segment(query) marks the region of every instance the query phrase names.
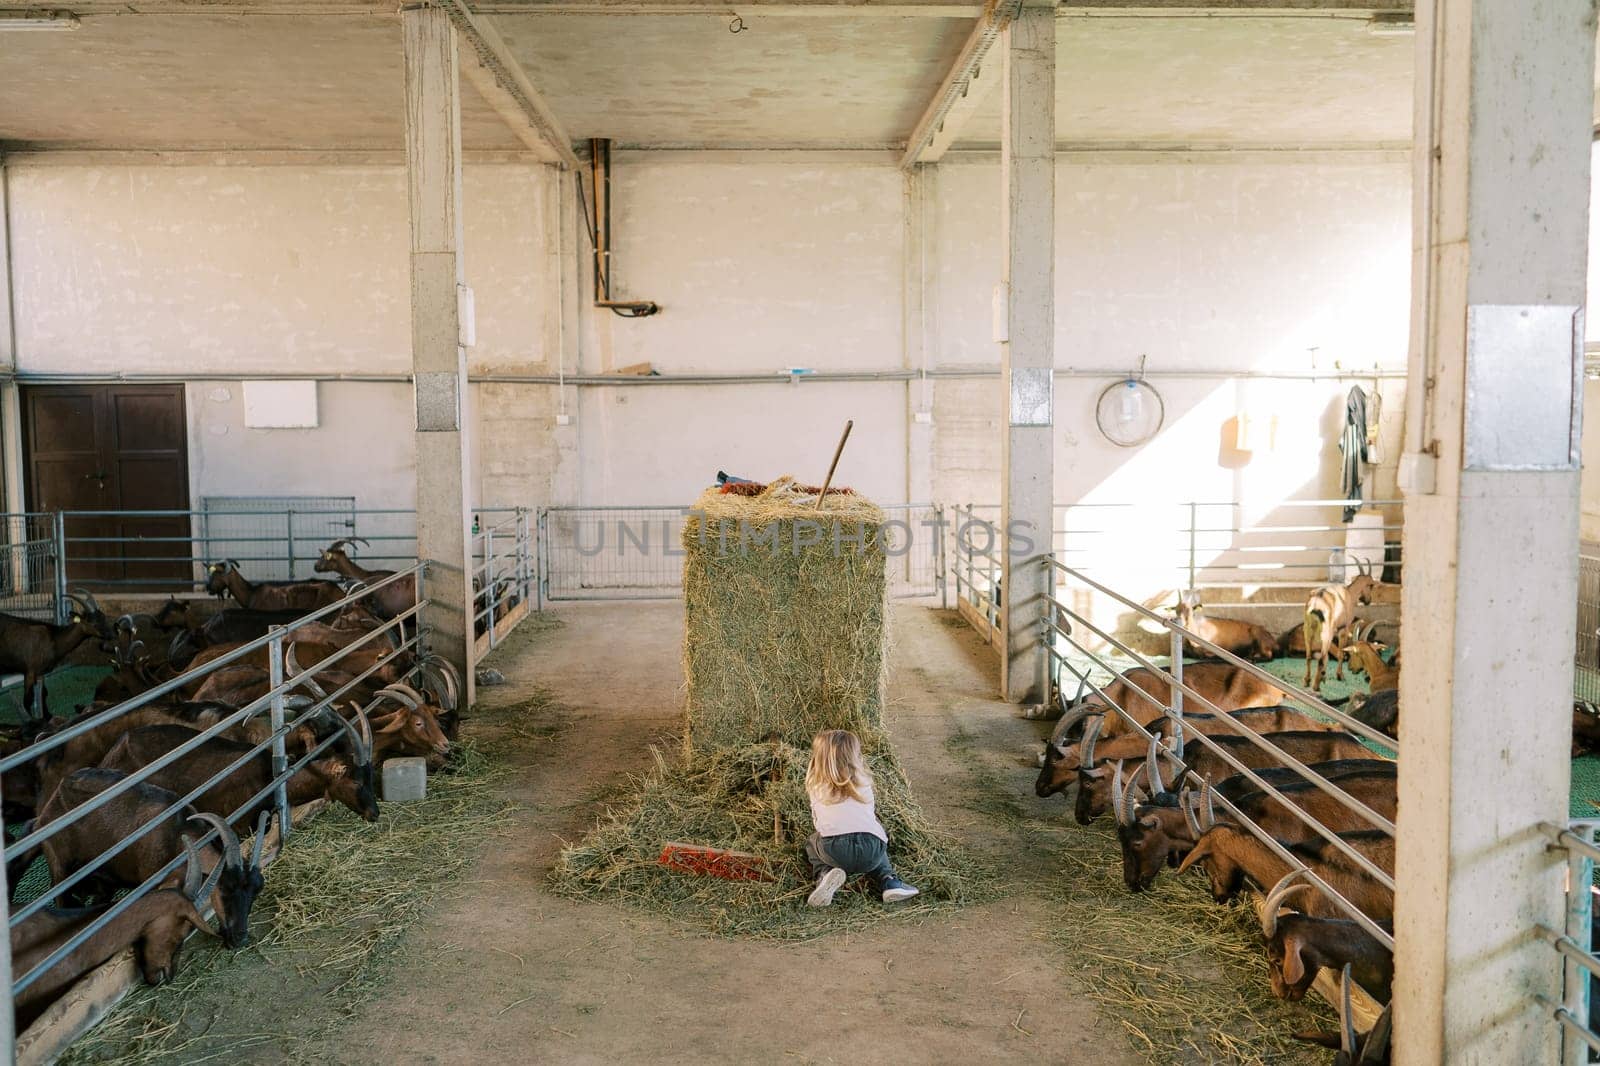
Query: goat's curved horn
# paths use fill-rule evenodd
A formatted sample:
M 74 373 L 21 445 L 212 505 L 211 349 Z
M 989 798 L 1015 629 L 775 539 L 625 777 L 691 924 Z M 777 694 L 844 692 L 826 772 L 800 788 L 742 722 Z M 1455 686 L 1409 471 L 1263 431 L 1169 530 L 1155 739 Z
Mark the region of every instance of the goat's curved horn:
M 365 766 L 370 764 L 371 754 L 370 755 L 371 731 L 370 724 L 364 712 L 356 706 L 353 711 L 362 730 L 359 734 L 355 727 L 342 715 L 338 716 L 339 727 L 347 734 L 353 749 L 352 757 L 357 766 Z
M 1208 831 L 1216 825 L 1216 818 L 1213 797 L 1212 787 L 1209 781 L 1205 781 L 1202 786 L 1201 795 L 1201 800 L 1204 810 L 1204 827 Z
M 211 812 L 201 812 L 190 816 L 190 821 L 198 821 L 211 826 L 219 833 L 219 843 L 223 850 L 223 863 L 238 868 L 242 868 L 242 862 L 239 839 L 225 820 Z
M 80 586 L 70 590 L 69 595 L 75 598 L 79 598 L 92 610 L 100 610 L 98 603 L 93 594 L 87 589 Z
M 1091 769 L 1094 764 L 1094 754 L 1097 740 L 1104 724 L 1104 714 L 1096 717 L 1086 725 L 1084 735 L 1080 743 L 1080 769 Z
M 327 699 L 327 694 L 309 673 L 305 671 L 299 666 L 295 654 L 295 643 L 290 641 L 285 650 L 285 660 L 286 672 L 289 678 L 300 678 L 305 686 L 319 699 Z
M 428 697 L 404 681 L 394 683 L 391 687 L 395 688 L 405 693 L 417 701 L 419 705 L 424 705 L 428 703 Z
M 1146 762 L 1146 773 L 1152 789 L 1152 794 L 1167 792 L 1167 787 L 1162 778 L 1159 763 L 1159 759 L 1162 749 L 1158 742 L 1157 736 L 1153 734 L 1151 737 Z
M 192 900 L 196 898 L 203 880 L 199 856 L 193 841 L 188 834 L 180 834 L 185 854 L 185 871 L 182 886 L 183 893 Z
M 1198 796 L 1190 792 L 1180 798 L 1180 802 L 1188 828 L 1197 841 L 1203 833 L 1196 814 L 1198 803 Z
M 1138 772 L 1137 769 L 1129 778 L 1122 792 L 1120 801 L 1126 813 L 1126 823 L 1130 825 L 1135 821 L 1136 809 L 1136 798 L 1135 794 L 1137 786 Z
M 1114 765 L 1112 784 L 1112 803 L 1116 821 L 1119 826 L 1128 824 L 1125 814 L 1123 803 L 1124 780 L 1123 775 L 1123 760 L 1117 760 Z
M 256 824 L 250 864 L 250 868 L 259 870 L 267 832 L 272 816 L 269 811 L 261 811 Z
M 129 633 L 137 632 L 137 623 L 132 613 L 119 616 L 114 624 L 114 628 L 119 631 L 125 631 Z
M 453 711 L 458 709 L 462 687 L 460 675 L 453 664 L 436 653 L 428 653 L 419 660 L 433 666 L 441 675 L 448 691 L 448 704 L 447 709 Z
M 1392 1005 L 1386 1005 L 1368 1034 L 1357 1064 L 1365 1063 L 1376 1063 L 1387 1060 L 1387 1053 L 1391 1039 L 1392 1027 Z
M 1353 1012 L 1351 1006 L 1351 965 L 1347 962 L 1341 972 L 1339 1005 L 1338 1003 L 1341 1047 L 1347 1057 L 1346 1061 L 1355 1063 L 1357 1036 L 1354 1026 Z
M 377 695 L 386 696 L 413 711 L 417 710 L 426 700 L 408 687 L 397 684 L 386 686 L 378 691 Z
M 1308 884 L 1294 884 L 1305 872 L 1301 869 L 1296 869 L 1291 871 L 1278 881 L 1268 894 L 1262 909 L 1262 928 L 1264 937 L 1270 940 L 1275 936 L 1280 908 L 1287 897 L 1299 891 L 1309 888 Z

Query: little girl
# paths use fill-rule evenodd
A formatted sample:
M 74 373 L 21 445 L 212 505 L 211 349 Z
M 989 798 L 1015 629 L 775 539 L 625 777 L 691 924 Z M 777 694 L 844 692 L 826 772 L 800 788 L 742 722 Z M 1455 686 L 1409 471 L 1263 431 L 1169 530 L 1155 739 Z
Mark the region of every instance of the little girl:
M 872 778 L 864 763 L 859 737 L 847 730 L 828 730 L 815 735 L 806 783 L 815 829 L 804 849 L 818 882 L 806 901 L 812 907 L 826 907 L 850 875 L 871 875 L 884 903 L 896 902 L 916 896 L 919 890 L 899 880 L 894 874 L 887 855 L 887 834 L 875 815 Z

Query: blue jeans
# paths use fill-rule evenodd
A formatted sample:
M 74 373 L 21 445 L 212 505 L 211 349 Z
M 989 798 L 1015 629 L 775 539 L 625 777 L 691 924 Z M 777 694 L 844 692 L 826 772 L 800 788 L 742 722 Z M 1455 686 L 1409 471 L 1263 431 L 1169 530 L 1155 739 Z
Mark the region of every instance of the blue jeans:
M 876 885 L 895 875 L 888 858 L 886 843 L 872 833 L 856 833 L 825 837 L 813 832 L 807 841 L 804 849 L 814 877 L 819 877 L 830 868 L 841 868 L 850 876 L 869 875 Z

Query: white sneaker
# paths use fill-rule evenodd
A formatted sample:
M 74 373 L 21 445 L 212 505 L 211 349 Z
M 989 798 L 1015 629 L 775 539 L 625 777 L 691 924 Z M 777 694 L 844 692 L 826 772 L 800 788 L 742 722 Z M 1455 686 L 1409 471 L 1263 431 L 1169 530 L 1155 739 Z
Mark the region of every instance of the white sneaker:
M 816 886 L 807 899 L 807 904 L 812 907 L 825 907 L 830 905 L 836 892 L 843 885 L 847 878 L 845 871 L 839 868 L 832 868 L 822 874 L 819 878 Z
M 919 895 L 918 889 L 895 878 L 886 878 L 881 895 L 883 902 L 890 903 L 902 901 Z

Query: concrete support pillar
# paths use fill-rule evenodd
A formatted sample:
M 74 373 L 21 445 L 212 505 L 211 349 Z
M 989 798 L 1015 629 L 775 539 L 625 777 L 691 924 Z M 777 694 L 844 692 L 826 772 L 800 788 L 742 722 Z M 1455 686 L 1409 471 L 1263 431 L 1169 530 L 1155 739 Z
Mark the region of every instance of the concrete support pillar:
M 0 472 L 3 476 L 5 511 L 20 512 L 25 509 L 25 472 L 23 468 L 19 388 L 14 379 L 0 383 Z M 0 164 L 0 371 L 13 374 L 17 368 L 15 305 L 11 268 L 10 210 L 9 175 L 6 167 Z
M 903 367 L 917 375 L 926 370 L 933 356 L 926 301 L 929 259 L 934 247 L 934 195 L 937 167 L 919 164 L 904 171 L 903 225 Z M 906 502 L 931 502 L 933 498 L 932 437 L 933 381 L 919 375 L 906 382 Z M 931 535 L 930 531 L 915 528 L 913 536 Z
M 1579 504 L 1579 397 L 1585 292 L 1595 20 L 1593 0 L 1418 0 L 1417 15 L 1414 302 L 1407 440 L 1401 471 L 1406 504 L 1397 922 L 1395 1063 L 1545 1063 L 1558 1061 L 1558 1027 L 1536 996 L 1559 1000 L 1562 968 L 1554 951 L 1531 935 L 1535 923 L 1563 927 L 1563 867 L 1535 826 L 1567 819 Z
M 469 703 L 474 683 L 469 658 L 471 601 L 467 458 L 469 454 L 465 354 L 461 343 L 462 203 L 460 112 L 456 34 L 445 11 L 430 7 L 408 7 L 402 11 L 405 65 L 407 161 L 411 231 L 410 265 L 413 368 L 416 400 L 417 541 L 419 557 L 431 561 L 425 589 L 432 605 L 424 614 L 436 650 L 458 666 L 465 678 Z
M 1053 6 L 1027 6 L 1002 34 L 1002 218 L 1003 242 L 1002 309 L 998 309 L 1006 412 L 1002 454 L 1002 630 L 1001 681 L 1003 697 L 1016 703 L 1046 700 L 1043 624 L 1048 575 L 1040 560 L 1052 550 L 1053 468 L 1055 69 L 1055 15 Z

